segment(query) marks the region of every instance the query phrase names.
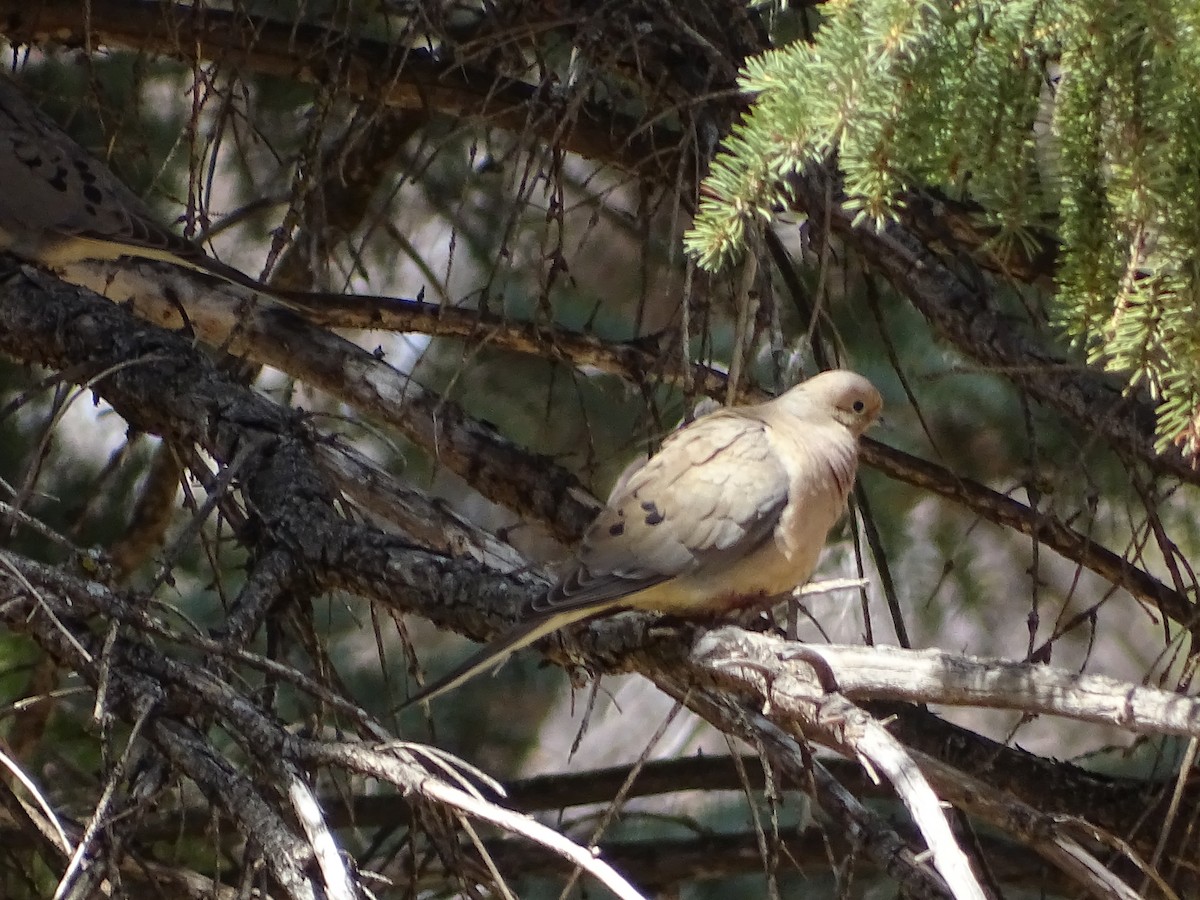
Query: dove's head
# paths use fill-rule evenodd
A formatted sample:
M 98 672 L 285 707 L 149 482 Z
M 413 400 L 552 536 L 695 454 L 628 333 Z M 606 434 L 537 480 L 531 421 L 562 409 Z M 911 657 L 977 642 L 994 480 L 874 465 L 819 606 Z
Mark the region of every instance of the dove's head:
M 830 370 L 819 374 L 799 384 L 778 398 L 780 403 L 791 412 L 804 417 L 830 417 L 844 426 L 856 437 L 860 435 L 878 419 L 883 407 L 882 397 L 872 383 L 861 375 L 845 370 Z

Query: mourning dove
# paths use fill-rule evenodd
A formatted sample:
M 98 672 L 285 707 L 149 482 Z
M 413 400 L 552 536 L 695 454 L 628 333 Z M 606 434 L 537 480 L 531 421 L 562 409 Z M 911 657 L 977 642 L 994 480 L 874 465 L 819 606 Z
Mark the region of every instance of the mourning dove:
M 199 246 L 159 225 L 147 205 L 100 162 L 88 154 L 31 103 L 18 86 L 7 77 L 0 74 L 0 185 L 0 247 L 59 273 L 71 264 L 87 260 L 111 260 L 127 256 L 166 261 L 253 289 L 264 290 L 261 283 L 207 255 Z
M 555 586 L 527 606 L 519 626 L 473 655 L 451 673 L 408 698 L 403 708 L 438 696 L 504 660 L 511 653 L 560 628 L 620 609 L 646 610 L 695 619 L 762 605 L 806 582 L 814 570 L 830 529 L 843 514 L 856 474 L 859 436 L 877 419 L 882 407 L 881 395 L 867 379 L 850 371 L 836 370 L 821 373 L 765 403 L 725 409 L 706 415 L 668 437 L 657 454 L 627 476 L 589 527 L 570 569 Z
M 62 278 L 118 300 L 133 299 L 139 291 L 168 296 L 185 311 L 190 304 L 214 293 L 211 278 L 191 279 L 194 274 L 214 277 L 233 289 L 218 292 L 239 302 L 249 299 L 280 303 L 314 323 L 327 323 L 346 316 L 362 319 L 392 308 L 401 315 L 412 312 L 408 302 L 391 297 L 294 290 L 266 284 L 206 254 L 199 245 L 160 225 L 149 207 L 102 163 L 87 153 L 27 98 L 16 83 L 0 72 L 0 232 L 0 248 L 53 271 Z M 127 258 L 169 263 L 172 271 L 119 266 L 123 282 L 109 263 Z

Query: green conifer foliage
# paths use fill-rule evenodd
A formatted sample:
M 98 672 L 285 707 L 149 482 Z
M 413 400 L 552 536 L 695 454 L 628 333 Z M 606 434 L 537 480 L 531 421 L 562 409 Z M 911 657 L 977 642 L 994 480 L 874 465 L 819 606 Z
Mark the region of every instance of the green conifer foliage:
M 932 185 L 969 198 L 982 206 L 982 225 L 997 229 L 997 241 L 1029 241 L 1035 228 L 1059 241 L 1055 305 L 1066 335 L 1087 350 L 1089 361 L 1126 374 L 1133 384 L 1145 384 L 1160 403 L 1160 446 L 1180 439 L 1192 453 L 1200 449 L 1200 319 L 1196 312 L 1200 215 L 1200 5 L 1193 0 L 984 0 L 980 2 L 848 0 L 822 6 L 826 18 L 811 43 L 796 43 L 750 60 L 740 85 L 756 99 L 714 163 L 698 217 L 688 237 L 689 250 L 706 268 L 715 269 L 739 255 L 747 227 L 789 203 L 788 178 L 811 164 L 835 164 L 842 178 L 843 202 L 860 227 L 885 228 L 901 212 L 905 192 Z

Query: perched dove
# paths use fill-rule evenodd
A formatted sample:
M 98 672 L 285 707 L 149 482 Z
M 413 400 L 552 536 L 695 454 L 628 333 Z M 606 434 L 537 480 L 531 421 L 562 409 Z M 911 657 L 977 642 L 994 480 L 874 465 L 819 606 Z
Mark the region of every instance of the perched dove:
M 0 72 L 0 224 L 0 248 L 51 270 L 68 282 L 80 284 L 116 300 L 130 299 L 142 290 L 170 295 L 181 308 L 213 292 L 212 276 L 232 289 L 219 292 L 236 300 L 267 298 L 283 304 L 313 323 L 335 321 L 338 315 L 371 316 L 392 306 L 401 314 L 412 311 L 408 302 L 390 297 L 293 290 L 266 284 L 208 255 L 199 245 L 160 225 L 147 205 L 102 163 L 87 153 L 27 98 L 14 81 Z M 120 281 L 108 263 L 129 258 L 169 264 L 165 273 L 160 268 L 132 274 L 130 266 L 117 266 L 130 280 Z
M 560 628 L 619 609 L 639 609 L 687 617 L 708 617 L 764 603 L 806 582 L 814 570 L 830 529 L 842 515 L 856 474 L 859 436 L 878 418 L 882 397 L 868 380 L 850 371 L 834 370 L 817 375 L 766 403 L 714 411 L 674 433 L 642 467 L 628 474 L 586 532 L 573 565 L 557 585 L 527 606 L 521 625 L 470 657 L 450 674 L 409 697 L 402 708 L 436 697 L 502 661 L 511 653 Z
M 89 155 L 30 102 L 15 83 L 0 73 L 0 185 L 0 247 L 56 271 L 83 260 L 111 260 L 127 256 L 166 261 L 259 291 L 266 288 L 251 277 L 208 256 L 199 246 L 159 225 L 146 204 L 101 163 Z

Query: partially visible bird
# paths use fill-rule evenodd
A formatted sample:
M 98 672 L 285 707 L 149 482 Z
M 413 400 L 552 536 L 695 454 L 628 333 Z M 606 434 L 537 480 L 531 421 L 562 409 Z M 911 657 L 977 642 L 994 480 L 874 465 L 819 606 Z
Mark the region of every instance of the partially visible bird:
M 212 287 L 211 277 L 234 286 L 236 296 L 276 300 L 316 324 L 340 312 L 362 318 L 392 306 L 402 315 L 420 305 L 394 298 L 283 289 L 262 282 L 212 257 L 198 244 L 160 225 L 151 209 L 101 162 L 89 154 L 31 102 L 14 81 L 0 72 L 0 218 L 0 248 L 53 271 L 65 280 L 109 294 L 107 277 L 97 278 L 94 264 L 129 258 L 157 261 L 209 278 L 173 279 L 169 288 L 178 302 Z
M 447 675 L 412 695 L 401 708 L 435 698 L 500 662 L 515 651 L 563 627 L 621 609 L 648 610 L 688 618 L 712 617 L 747 607 L 760 606 L 806 582 L 814 570 L 830 529 L 843 514 L 857 469 L 859 436 L 880 416 L 883 398 L 866 378 L 845 370 L 823 372 L 765 403 L 723 409 L 700 418 L 670 436 L 655 455 L 620 484 L 586 532 L 571 568 L 555 586 L 525 607 L 520 625 L 473 655 Z
M 259 291 L 269 290 L 253 278 L 207 255 L 200 246 L 159 225 L 149 207 L 107 168 L 78 145 L 34 105 L 11 79 L 0 73 L 0 230 L 0 247 L 55 271 L 85 260 L 111 260 L 128 256 L 165 261 Z

